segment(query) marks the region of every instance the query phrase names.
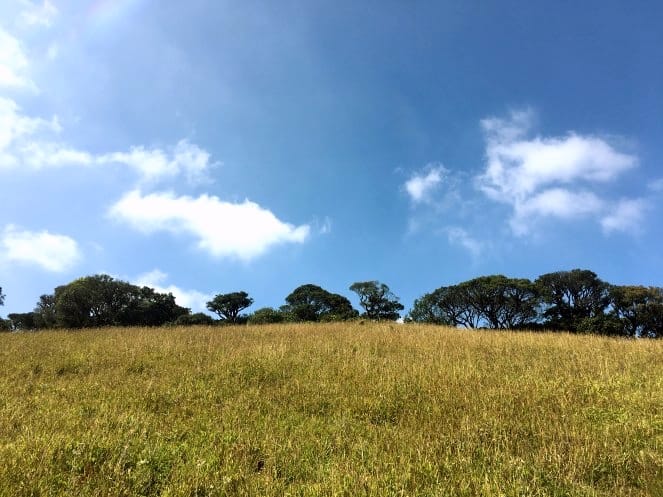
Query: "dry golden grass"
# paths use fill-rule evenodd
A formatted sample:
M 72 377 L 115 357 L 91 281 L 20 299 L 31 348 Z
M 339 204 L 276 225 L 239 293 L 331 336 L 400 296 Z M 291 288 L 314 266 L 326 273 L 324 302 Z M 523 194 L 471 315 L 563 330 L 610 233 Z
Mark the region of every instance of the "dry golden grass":
M 243 495 L 268 496 L 364 496 L 663 496 L 663 341 L 630 341 L 558 334 L 472 332 L 433 327 L 359 323 L 219 328 L 123 329 L 0 335 L 0 496 L 117 496 L 128 495 L 205 496 Z

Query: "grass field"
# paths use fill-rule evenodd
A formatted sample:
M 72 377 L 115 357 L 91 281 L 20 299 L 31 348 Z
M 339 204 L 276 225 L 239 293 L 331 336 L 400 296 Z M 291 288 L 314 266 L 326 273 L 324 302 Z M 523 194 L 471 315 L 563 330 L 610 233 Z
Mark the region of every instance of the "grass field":
M 474 332 L 433 327 L 347 324 L 209 328 L 123 329 L 0 335 L 0 496 L 121 496 L 125 495 L 202 496 L 248 495 L 263 496 L 416 496 L 663 496 L 663 341 L 630 341 L 561 334 Z

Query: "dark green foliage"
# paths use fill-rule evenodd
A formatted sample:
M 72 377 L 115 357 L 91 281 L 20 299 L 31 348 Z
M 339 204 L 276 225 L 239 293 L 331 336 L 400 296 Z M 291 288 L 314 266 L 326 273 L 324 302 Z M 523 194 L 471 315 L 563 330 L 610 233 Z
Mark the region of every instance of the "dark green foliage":
M 439 288 L 417 300 L 407 319 L 414 322 L 452 325 L 470 328 L 476 328 L 483 325 L 499 329 L 511 329 L 525 327 L 534 323 L 538 317 L 539 296 L 535 285 L 527 279 L 514 279 L 499 275 L 493 275 L 473 279 L 453 286 Z
M 441 287 L 430 293 L 425 294 L 420 298 L 415 300 L 413 307 L 405 319 L 406 322 L 410 322 L 456 326 L 460 325 L 455 312 L 455 306 L 450 305 L 449 299 L 452 287 Z
M 208 310 L 217 314 L 221 319 L 233 324 L 238 323 L 239 314 L 241 311 L 251 306 L 253 301 L 246 292 L 241 291 L 224 294 L 219 294 L 215 296 L 213 300 L 207 303 Z
M 11 331 L 11 324 L 10 320 L 6 320 L 2 318 L 0 318 L 0 332 L 7 332 Z
M 627 336 L 624 321 L 611 314 L 603 314 L 585 318 L 578 323 L 577 332 L 589 334 L 591 333 L 609 336 Z
M 122 281 L 116 280 L 107 275 L 96 275 L 78 279 L 68 284 L 55 289 L 54 301 L 55 319 L 58 326 L 70 328 L 98 327 L 124 325 L 158 326 L 176 319 L 180 316 L 189 313 L 188 309 L 178 306 L 172 294 L 160 294 L 147 287 L 138 287 Z
M 400 316 L 399 312 L 403 310 L 404 306 L 400 303 L 398 297 L 393 294 L 387 285 L 378 281 L 367 281 L 365 282 L 356 282 L 351 285 L 349 289 L 357 294 L 360 300 L 360 304 L 365 310 L 363 316 L 369 319 L 376 320 L 397 320 Z
M 5 296 L 2 291 L 2 287 L 0 287 L 0 305 L 4 305 L 4 302 Z
M 283 313 L 275 309 L 269 307 L 265 307 L 257 310 L 252 314 L 248 318 L 248 323 L 253 325 L 264 324 L 269 324 L 280 323 L 285 321 L 285 317 Z
M 460 284 L 459 289 L 465 303 L 474 309 L 474 310 L 489 327 L 499 329 L 506 329 L 521 328 L 536 320 L 539 297 L 536 286 L 530 280 L 522 279 L 508 278 L 502 275 L 492 275 L 476 278 Z
M 663 289 L 655 287 L 631 286 L 611 286 L 610 291 L 612 310 L 611 314 L 622 322 L 624 335 L 634 337 L 650 337 L 654 338 L 663 336 Z
M 37 329 L 51 328 L 56 326 L 57 322 L 56 318 L 55 303 L 55 296 L 51 294 L 51 295 L 46 294 L 40 296 L 40 298 L 34 309 L 35 319 L 35 325 Z
M 321 321 L 334 321 L 352 319 L 358 315 L 357 311 L 353 309 L 349 300 L 342 295 L 331 293 L 316 285 L 310 284 L 306 284 L 298 287 L 290 294 L 285 299 L 287 304 L 281 307 L 282 312 L 291 316 L 294 321 L 310 322 Z
M 210 316 L 201 312 L 190 314 L 185 314 L 178 317 L 172 324 L 179 326 L 204 325 L 215 325 L 215 320 Z
M 546 321 L 546 325 L 553 329 L 561 329 L 571 331 L 578 331 L 579 324 L 583 319 L 601 316 L 610 303 L 610 296 L 609 285 L 598 278 L 596 274 L 588 270 L 575 269 L 570 271 L 562 271 L 541 275 L 535 282 L 539 289 L 545 308 L 543 315 Z
M 33 330 L 37 328 L 34 311 L 27 313 L 12 313 L 7 315 L 11 330 L 16 331 L 24 331 Z
M 189 314 L 189 310 L 177 305 L 172 294 L 163 294 L 155 292 L 152 288 L 146 287 L 139 288 L 137 292 L 134 286 L 131 293 L 138 296 L 120 313 L 119 319 L 122 325 L 158 326 L 172 321 Z

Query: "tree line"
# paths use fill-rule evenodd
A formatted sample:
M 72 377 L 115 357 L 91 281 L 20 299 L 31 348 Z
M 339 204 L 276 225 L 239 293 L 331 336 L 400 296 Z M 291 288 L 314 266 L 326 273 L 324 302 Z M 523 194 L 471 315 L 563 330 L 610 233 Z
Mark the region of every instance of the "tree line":
M 663 337 L 663 288 L 655 287 L 613 285 L 603 281 L 592 271 L 580 269 L 543 274 L 534 280 L 507 277 L 502 275 L 481 276 L 455 285 L 441 287 L 416 299 L 411 310 L 404 318 L 404 323 L 425 323 L 470 328 L 547 330 L 629 337 L 658 338 Z M 363 312 L 354 309 L 347 297 L 326 290 L 314 284 L 301 285 L 291 292 L 279 308 L 263 307 L 251 313 L 241 314 L 255 303 L 246 291 L 215 295 L 207 304 L 207 309 L 217 315 L 218 319 L 177 305 L 173 295 L 160 293 L 149 287 L 141 287 L 104 275 L 82 277 L 55 289 L 53 294 L 42 295 L 32 312 L 9 314 L 6 320 L 0 319 L 0 329 L 14 331 L 50 328 L 78 328 L 112 326 L 212 325 L 220 324 L 345 321 L 359 319 L 394 321 L 400 319 L 404 307 L 386 284 L 376 281 L 355 282 L 348 289 L 356 294 Z M 0 305 L 4 304 L 4 295 L 0 287 Z

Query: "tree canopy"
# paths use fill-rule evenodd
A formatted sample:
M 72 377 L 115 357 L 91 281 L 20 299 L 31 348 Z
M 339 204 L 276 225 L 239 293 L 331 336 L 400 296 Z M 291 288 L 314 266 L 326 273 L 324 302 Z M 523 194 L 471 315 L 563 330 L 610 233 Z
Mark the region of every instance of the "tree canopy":
M 253 304 L 253 299 L 249 297 L 247 292 L 242 291 L 223 294 L 217 294 L 211 301 L 207 302 L 207 309 L 217 314 L 221 319 L 226 321 L 229 323 L 237 323 L 241 311 L 249 307 Z
M 588 270 L 575 269 L 570 271 L 561 271 L 545 274 L 539 277 L 535 282 L 539 289 L 545 309 L 543 315 L 549 325 L 559 329 L 565 329 L 571 331 L 577 331 L 580 323 L 583 319 L 601 316 L 610 303 L 610 288 L 608 284 L 599 279 L 595 273 Z
M 339 294 L 332 293 L 316 285 L 310 284 L 306 284 L 298 287 L 294 290 L 285 298 L 286 304 L 281 307 L 281 312 L 289 316 L 296 321 L 331 321 L 352 319 L 359 314 L 352 306 L 349 300 L 345 297 Z
M 61 327 L 74 328 L 127 325 L 158 326 L 176 319 L 181 315 L 190 313 L 188 309 L 178 306 L 172 294 L 161 294 L 148 287 L 139 287 L 113 278 L 107 275 L 95 275 L 78 279 L 68 284 L 55 289 L 54 298 L 54 311 L 56 323 Z M 39 304 L 50 311 L 50 298 L 42 297 Z
M 360 304 L 365 310 L 363 316 L 368 319 L 377 320 L 390 320 L 394 321 L 400 318 L 399 312 L 403 310 L 404 306 L 400 303 L 398 297 L 392 293 L 387 285 L 378 281 L 367 281 L 363 282 L 356 282 L 351 285 L 349 289 L 357 294 L 360 300 Z

